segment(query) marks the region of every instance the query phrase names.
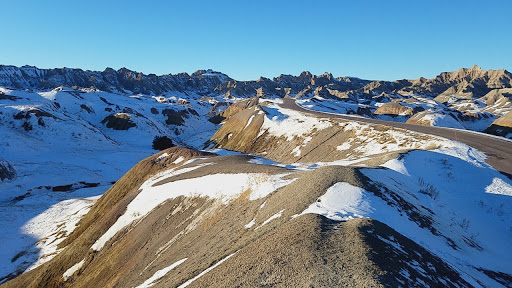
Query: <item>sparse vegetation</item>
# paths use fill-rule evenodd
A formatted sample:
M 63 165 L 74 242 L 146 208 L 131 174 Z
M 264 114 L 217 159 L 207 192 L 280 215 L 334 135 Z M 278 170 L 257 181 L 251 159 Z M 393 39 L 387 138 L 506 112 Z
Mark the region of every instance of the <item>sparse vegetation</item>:
M 252 189 L 250 188 L 248 188 L 239 195 L 235 200 L 236 203 L 241 205 L 246 204 L 249 200 L 250 195 L 252 191 Z
M 440 147 L 439 144 L 434 143 L 430 143 L 423 149 L 428 150 L 434 150 L 439 148 Z
M 160 150 L 161 151 L 171 147 L 175 146 L 170 138 L 166 136 L 155 136 L 152 143 L 152 148 L 156 150 Z
M 419 190 L 419 193 L 425 194 L 429 196 L 434 200 L 436 200 L 439 196 L 439 191 L 432 185 L 428 183 L 421 177 L 419 177 L 418 182 L 419 186 L 423 187 Z
M 467 231 L 470 225 L 470 220 L 469 220 L 465 218 L 460 222 L 457 224 L 465 231 Z

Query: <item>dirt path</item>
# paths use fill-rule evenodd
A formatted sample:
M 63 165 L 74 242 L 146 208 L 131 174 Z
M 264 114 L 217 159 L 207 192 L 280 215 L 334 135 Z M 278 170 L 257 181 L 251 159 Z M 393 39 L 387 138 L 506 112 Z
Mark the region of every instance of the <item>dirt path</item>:
M 317 116 L 355 121 L 375 124 L 379 124 L 401 128 L 417 132 L 434 135 L 461 142 L 477 149 L 485 153 L 488 157 L 486 162 L 499 171 L 511 179 L 512 179 L 512 142 L 485 134 L 447 128 L 427 126 L 388 121 L 365 118 L 348 115 L 329 113 L 307 110 L 297 105 L 294 98 L 285 97 L 282 107 Z

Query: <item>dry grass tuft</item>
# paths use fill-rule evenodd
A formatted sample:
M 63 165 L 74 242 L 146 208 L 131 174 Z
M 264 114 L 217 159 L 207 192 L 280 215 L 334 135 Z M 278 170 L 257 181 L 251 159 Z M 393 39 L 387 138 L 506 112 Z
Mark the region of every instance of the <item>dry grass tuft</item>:
M 243 205 L 247 203 L 248 203 L 251 192 L 252 194 L 252 190 L 250 187 L 243 192 L 235 199 L 235 203 L 240 204 L 238 205 Z

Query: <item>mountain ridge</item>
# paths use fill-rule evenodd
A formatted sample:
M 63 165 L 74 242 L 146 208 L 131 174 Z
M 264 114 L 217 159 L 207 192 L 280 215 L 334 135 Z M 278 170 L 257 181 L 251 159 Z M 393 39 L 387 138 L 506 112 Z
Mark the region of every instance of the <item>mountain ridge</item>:
M 193 91 L 202 95 L 222 95 L 244 97 L 252 97 L 258 95 L 272 95 L 281 96 L 305 93 L 309 90 L 336 98 L 367 97 L 379 95 L 383 93 L 404 95 L 412 93 L 423 94 L 434 97 L 441 95 L 455 95 L 466 98 L 482 97 L 493 89 L 512 88 L 512 74 L 505 69 L 497 70 L 485 70 L 475 65 L 470 68 L 461 68 L 456 71 L 448 72 L 442 72 L 434 78 L 428 79 L 421 77 L 417 79 L 404 79 L 392 81 L 374 80 L 366 80 L 355 77 L 335 77 L 330 73 L 326 72 L 320 75 L 315 75 L 308 71 L 303 72 L 297 76 L 282 74 L 272 79 L 261 77 L 257 80 L 242 81 L 236 80 L 223 73 L 214 71 L 210 69 L 197 71 L 191 74 L 185 73 L 157 75 L 138 72 L 123 67 L 117 70 L 108 67 L 103 71 L 94 71 L 75 68 L 59 68 L 43 69 L 27 65 L 19 67 L 10 65 L 0 65 L 0 86 L 22 89 L 52 89 L 59 86 L 83 88 L 92 88 L 107 92 L 128 93 L 156 95 L 168 92 L 182 92 Z M 319 87 L 328 88 L 322 92 L 318 92 Z

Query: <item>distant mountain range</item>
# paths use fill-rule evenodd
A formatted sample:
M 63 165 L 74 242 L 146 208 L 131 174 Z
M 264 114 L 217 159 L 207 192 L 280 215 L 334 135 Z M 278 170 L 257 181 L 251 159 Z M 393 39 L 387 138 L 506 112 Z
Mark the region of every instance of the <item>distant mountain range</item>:
M 78 69 L 65 68 L 43 69 L 32 66 L 24 66 L 20 67 L 0 65 L 0 86 L 18 89 L 52 89 L 59 86 L 82 88 L 92 88 L 107 92 L 154 95 L 170 92 L 192 92 L 202 95 L 221 95 L 243 97 L 270 95 L 280 96 L 312 93 L 325 97 L 331 97 L 344 99 L 369 98 L 381 95 L 407 95 L 412 93 L 434 97 L 441 95 L 454 95 L 458 97 L 468 99 L 482 97 L 494 89 L 512 88 L 512 74 L 506 70 L 484 70 L 475 65 L 471 68 L 462 68 L 453 72 L 444 72 L 431 79 L 421 78 L 414 80 L 380 81 L 365 80 L 353 77 L 334 77 L 329 72 L 318 76 L 306 71 L 297 76 L 287 75 L 281 75 L 272 79 L 262 77 L 254 81 L 237 81 L 222 73 L 209 70 L 198 70 L 190 75 L 185 73 L 161 75 L 149 74 L 149 75 L 123 68 L 116 70 L 108 68 L 101 72 Z

